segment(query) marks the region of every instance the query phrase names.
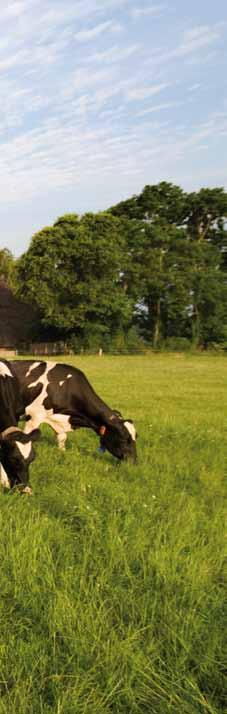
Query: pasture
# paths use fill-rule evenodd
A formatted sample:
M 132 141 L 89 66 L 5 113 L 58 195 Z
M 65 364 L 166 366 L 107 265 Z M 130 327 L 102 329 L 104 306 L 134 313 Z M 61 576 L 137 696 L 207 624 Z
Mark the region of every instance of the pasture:
M 224 640 L 224 479 L 227 469 L 227 361 L 224 356 L 154 355 L 148 356 L 58 358 L 82 368 L 98 393 L 107 403 L 135 421 L 138 433 L 138 465 L 120 464 L 109 454 L 98 453 L 98 439 L 91 431 L 81 430 L 69 435 L 65 454 L 58 451 L 53 433 L 47 426 L 42 426 L 42 438 L 35 448 L 37 456 L 30 470 L 33 497 L 0 492 L 1 619 L 0 624 L 0 714 L 220 714 L 225 711 L 223 646 Z

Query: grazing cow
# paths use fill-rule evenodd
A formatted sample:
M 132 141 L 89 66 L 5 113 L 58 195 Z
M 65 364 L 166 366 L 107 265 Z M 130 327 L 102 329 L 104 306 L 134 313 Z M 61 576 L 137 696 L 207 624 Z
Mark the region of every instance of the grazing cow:
M 91 428 L 100 438 L 101 450 L 106 449 L 120 460 L 129 459 L 136 462 L 136 429 L 130 420 L 122 418 L 120 414 L 109 408 L 95 392 L 83 372 L 78 369 L 65 364 L 30 360 L 15 360 L 10 363 L 19 380 L 22 405 L 21 416 L 25 414 L 27 422 L 25 428 L 26 434 L 44 422 L 51 426 L 56 434 L 59 447 L 64 450 L 68 432 L 81 427 Z
M 29 434 L 25 434 L 22 430 L 17 427 L 18 420 L 22 409 L 19 384 L 13 368 L 7 360 L 0 360 L 0 481 L 4 487 L 10 488 L 17 487 L 22 493 L 32 493 L 29 483 L 29 465 L 34 458 L 34 453 L 32 445 L 32 441 L 39 436 L 39 430 L 32 430 Z

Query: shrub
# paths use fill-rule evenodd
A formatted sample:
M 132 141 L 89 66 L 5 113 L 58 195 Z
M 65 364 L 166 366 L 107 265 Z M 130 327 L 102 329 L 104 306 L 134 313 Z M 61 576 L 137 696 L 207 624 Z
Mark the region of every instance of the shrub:
M 192 350 L 192 346 L 191 342 L 188 338 L 184 337 L 168 337 L 164 342 L 163 346 L 165 350 L 169 351 L 178 352 L 186 352 Z

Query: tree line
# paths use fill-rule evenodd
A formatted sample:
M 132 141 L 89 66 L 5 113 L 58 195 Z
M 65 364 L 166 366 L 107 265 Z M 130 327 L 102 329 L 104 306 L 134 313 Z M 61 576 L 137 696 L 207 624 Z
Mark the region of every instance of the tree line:
M 187 344 L 206 348 L 211 344 L 227 344 L 227 194 L 223 188 L 203 189 L 188 194 L 172 183 L 162 182 L 155 185 L 147 185 L 140 194 L 123 201 L 103 212 L 87 213 L 80 217 L 76 214 L 67 214 L 57 219 L 53 226 L 44 228 L 33 236 L 27 251 L 16 261 L 6 249 L 0 252 L 0 271 L 7 272 L 16 295 L 37 309 L 33 328 L 33 339 L 65 340 L 75 351 L 101 347 L 105 350 L 138 348 L 143 344 L 157 348 L 166 346 Z M 1 267 L 5 259 L 5 270 Z

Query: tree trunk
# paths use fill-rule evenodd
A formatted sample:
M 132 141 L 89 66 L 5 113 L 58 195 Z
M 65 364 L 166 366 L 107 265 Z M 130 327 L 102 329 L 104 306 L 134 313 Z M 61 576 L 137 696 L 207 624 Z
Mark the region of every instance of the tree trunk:
M 200 318 L 198 309 L 196 305 L 194 304 L 193 308 L 192 325 L 192 341 L 194 346 L 196 347 L 199 345 L 200 341 Z
M 161 299 L 159 298 L 157 302 L 156 309 L 156 317 L 154 329 L 153 338 L 153 347 L 156 349 L 160 340 L 161 330 Z

